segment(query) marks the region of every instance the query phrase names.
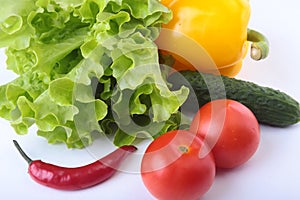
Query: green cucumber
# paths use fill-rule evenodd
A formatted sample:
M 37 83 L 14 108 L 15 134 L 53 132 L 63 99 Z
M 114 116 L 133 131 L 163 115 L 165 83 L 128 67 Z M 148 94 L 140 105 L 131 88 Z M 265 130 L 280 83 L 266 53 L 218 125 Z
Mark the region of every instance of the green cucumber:
M 168 80 L 174 87 L 185 85 L 194 91 L 200 107 L 212 100 L 221 99 L 225 98 L 235 100 L 247 106 L 254 114 L 260 123 L 278 127 L 283 127 L 295 124 L 300 121 L 300 109 L 299 104 L 295 99 L 283 92 L 268 87 L 264 87 L 251 82 L 228 77 L 209 74 L 200 73 L 196 71 L 181 71 L 183 72 L 171 74 Z

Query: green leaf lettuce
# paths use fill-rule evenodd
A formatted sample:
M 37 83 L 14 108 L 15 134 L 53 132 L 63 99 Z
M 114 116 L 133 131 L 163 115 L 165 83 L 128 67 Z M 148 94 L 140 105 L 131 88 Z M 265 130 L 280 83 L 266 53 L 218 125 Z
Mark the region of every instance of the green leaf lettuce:
M 7 62 L 7 69 L 11 70 L 18 75 L 16 79 L 0 87 L 0 116 L 10 121 L 17 134 L 26 134 L 31 126 L 35 124 L 38 130 L 37 134 L 47 139 L 49 143 L 64 143 L 70 148 L 82 148 L 93 143 L 92 133 L 109 134 L 114 134 L 114 144 L 118 146 L 126 144 L 130 144 L 139 139 L 141 135 L 154 138 L 168 130 L 175 129 L 180 125 L 179 107 L 183 104 L 187 97 L 189 90 L 184 87 L 176 91 L 171 91 L 163 76 L 158 60 L 158 49 L 154 42 L 160 31 L 161 23 L 167 23 L 171 18 L 171 11 L 155 0 L 58 0 L 14 1 L 0 0 L 3 11 L 0 15 L 0 47 L 6 48 Z

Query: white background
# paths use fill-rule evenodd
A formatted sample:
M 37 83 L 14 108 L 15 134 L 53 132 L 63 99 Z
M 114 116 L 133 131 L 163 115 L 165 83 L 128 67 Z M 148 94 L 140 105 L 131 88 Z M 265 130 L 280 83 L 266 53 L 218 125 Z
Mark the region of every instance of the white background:
M 0 158 L 1 162 L 0 169 L 0 198 L 5 199 L 18 199 L 22 198 L 31 199 L 70 199 L 109 200 L 113 199 L 148 200 L 153 199 L 144 186 L 138 173 L 119 172 L 112 178 L 104 183 L 86 190 L 67 192 L 55 190 L 39 185 L 32 181 L 27 173 L 27 164 L 20 156 L 13 145 L 12 139 L 17 139 L 27 153 L 34 159 L 41 159 L 45 161 L 68 166 L 77 166 L 89 163 L 112 150 L 98 141 L 93 145 L 92 150 L 71 150 L 62 145 L 49 145 L 44 139 L 37 136 L 34 128 L 30 129 L 29 135 L 17 136 L 7 121 L 0 119 Z M 286 199 L 291 200 L 300 200 L 300 124 L 284 128 L 278 128 L 261 125 L 261 144 L 253 158 L 243 166 L 233 170 L 225 171 L 219 171 L 212 187 L 201 199 L 206 200 L 263 200 L 267 199 L 278 200 Z M 238 78 L 250 81 L 284 91 L 299 101 L 300 97 L 300 79 L 299 52 L 300 42 L 299 37 L 300 33 L 299 22 L 300 16 L 298 0 L 250 0 L 252 11 L 249 27 L 260 31 L 268 37 L 270 44 L 270 55 L 265 61 L 256 62 L 247 57 L 242 70 Z M 5 69 L 5 57 L 2 49 L 0 55 L 0 85 L 16 77 Z M 139 166 L 139 163 L 132 163 L 133 159 L 129 159 L 125 162 L 129 165 Z M 141 146 L 138 154 L 142 153 L 145 148 Z

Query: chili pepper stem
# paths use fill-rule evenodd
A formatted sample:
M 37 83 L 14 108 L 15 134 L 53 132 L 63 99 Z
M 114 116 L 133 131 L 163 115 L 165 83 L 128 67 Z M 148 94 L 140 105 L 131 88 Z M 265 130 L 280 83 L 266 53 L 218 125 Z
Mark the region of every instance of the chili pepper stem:
M 247 31 L 247 41 L 248 41 L 252 42 L 251 46 L 251 50 L 250 54 L 252 59 L 256 60 L 260 60 L 265 58 L 268 56 L 269 50 L 269 43 L 267 38 L 261 33 L 252 29 L 248 28 Z
M 29 164 L 34 161 L 28 156 L 26 154 L 22 149 L 16 140 L 13 140 L 13 142 L 15 146 L 21 155 L 27 162 Z

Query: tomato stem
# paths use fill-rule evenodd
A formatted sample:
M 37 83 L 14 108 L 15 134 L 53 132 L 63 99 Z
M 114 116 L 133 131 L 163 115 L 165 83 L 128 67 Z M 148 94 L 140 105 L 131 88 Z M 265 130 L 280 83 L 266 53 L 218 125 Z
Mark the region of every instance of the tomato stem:
M 185 146 L 179 146 L 179 150 L 183 153 L 187 153 L 189 150 L 189 148 Z

